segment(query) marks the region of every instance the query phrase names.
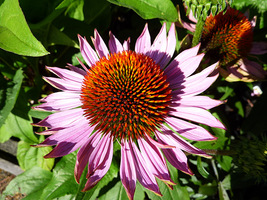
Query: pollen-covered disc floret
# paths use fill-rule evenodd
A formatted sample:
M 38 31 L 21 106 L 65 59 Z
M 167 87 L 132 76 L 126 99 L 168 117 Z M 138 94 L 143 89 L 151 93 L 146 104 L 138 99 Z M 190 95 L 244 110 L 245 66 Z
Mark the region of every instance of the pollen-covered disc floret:
M 131 138 L 136 139 L 140 137 L 144 134 L 150 134 L 154 132 L 156 128 L 163 123 L 169 109 L 169 105 L 171 98 L 171 90 L 162 70 L 151 58 L 143 54 L 130 51 L 124 51 L 120 53 L 115 53 L 109 56 L 101 58 L 95 65 L 91 67 L 84 79 L 82 89 L 81 100 L 83 104 L 84 115 L 88 118 L 91 124 L 96 125 L 96 129 L 105 134 L 109 133 L 116 137 L 123 138 Z
M 222 12 L 215 16 L 210 15 L 206 20 L 203 30 L 201 41 L 202 47 L 207 52 L 211 54 L 217 58 L 219 57 L 221 65 L 225 65 L 232 62 L 232 61 L 236 61 L 242 57 L 247 55 L 251 49 L 253 38 L 253 30 L 252 26 L 250 22 L 245 15 L 241 13 L 237 10 L 229 8 L 224 15 Z

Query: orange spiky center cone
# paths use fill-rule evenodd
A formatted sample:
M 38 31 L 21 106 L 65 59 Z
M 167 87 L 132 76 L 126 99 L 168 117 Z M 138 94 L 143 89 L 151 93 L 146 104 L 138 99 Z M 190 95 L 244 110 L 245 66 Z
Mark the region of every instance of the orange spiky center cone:
M 130 51 L 122 51 L 124 52 L 111 54 L 108 58 L 103 57 L 93 66 L 89 70 L 83 81 L 81 98 L 84 115 L 89 121 L 91 125 L 96 125 L 96 130 L 104 134 L 110 134 L 118 138 L 129 138 L 136 139 L 145 135 L 143 134 L 150 134 L 163 123 L 168 113 L 171 96 L 171 90 L 164 74 L 160 67 L 148 56 Z
M 229 8 L 224 15 L 222 12 L 215 16 L 210 15 L 206 20 L 203 28 L 202 39 L 201 37 L 202 48 L 213 58 L 219 59 L 222 66 L 224 66 L 232 62 L 235 62 L 242 57 L 247 56 L 252 44 L 253 36 L 253 30 L 250 22 L 245 15 L 234 9 L 233 8 Z

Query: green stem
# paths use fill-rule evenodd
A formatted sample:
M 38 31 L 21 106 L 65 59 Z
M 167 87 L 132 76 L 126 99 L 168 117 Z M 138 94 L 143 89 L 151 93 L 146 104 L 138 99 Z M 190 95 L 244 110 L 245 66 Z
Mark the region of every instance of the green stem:
M 216 155 L 229 156 L 235 154 L 235 152 L 231 150 L 223 150 L 209 149 L 202 149 L 204 152 L 210 155 Z
M 192 47 L 196 46 L 200 41 L 203 29 L 204 23 L 205 25 L 205 21 L 204 18 L 203 20 L 201 16 L 200 18 L 199 16 L 198 21 L 196 25 L 196 29 L 194 34 L 192 43 Z

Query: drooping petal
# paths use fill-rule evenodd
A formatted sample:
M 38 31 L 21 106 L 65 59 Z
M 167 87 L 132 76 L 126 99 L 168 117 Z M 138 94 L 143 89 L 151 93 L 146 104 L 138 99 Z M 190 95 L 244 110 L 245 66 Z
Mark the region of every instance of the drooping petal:
M 73 125 L 60 130 L 54 134 L 45 139 L 42 143 L 41 143 L 36 146 L 51 146 L 56 145 L 62 142 L 72 142 L 72 139 L 77 137 L 80 134 L 82 134 L 87 131 L 91 132 L 87 135 L 89 136 L 92 131 L 94 130 L 94 126 L 89 126 L 87 120 L 82 118 L 79 122 Z
M 166 158 L 170 163 L 172 165 L 176 168 L 190 175 L 194 175 L 193 174 L 189 167 L 187 163 L 187 158 L 185 154 L 178 148 L 176 147 L 177 148 L 167 149 L 162 149 L 162 151 Z M 157 139 L 162 142 L 166 144 L 169 143 L 174 143 L 174 141 L 170 141 L 169 139 L 159 132 L 157 132 L 156 135 Z
M 129 142 L 129 147 L 132 154 L 133 159 L 135 167 L 136 167 L 136 175 L 139 182 L 146 188 L 150 190 L 156 194 L 160 196 L 162 196 L 161 194 L 155 178 L 151 171 L 149 169 L 146 163 L 139 150 L 136 146 L 134 142 L 130 141 Z
M 110 34 L 109 44 L 109 48 L 111 52 L 111 53 L 115 53 L 122 52 L 123 51 L 123 47 L 122 45 L 116 37 L 110 32 L 109 36 Z
M 107 47 L 105 43 L 101 37 L 96 29 L 94 31 L 94 38 L 92 38 L 92 41 L 97 52 L 99 57 L 101 57 L 99 58 L 105 57 L 107 58 L 109 54 L 108 48 Z
M 73 71 L 67 70 L 68 69 L 63 69 L 56 67 L 46 67 L 47 69 L 62 79 L 69 81 L 74 81 L 80 83 L 78 84 L 82 84 L 84 76 L 83 76 L 80 74 Z
M 148 25 L 146 24 L 143 31 L 136 41 L 135 47 L 135 51 L 138 53 L 144 53 L 144 54 L 148 52 L 150 50 L 151 46 L 151 39 L 148 28 Z
M 82 84 L 74 81 L 64 80 L 59 78 L 49 77 L 43 77 L 43 79 L 49 83 L 51 85 L 58 89 L 65 91 L 70 90 L 68 91 L 73 91 L 80 92 L 81 90 L 81 88 Z
M 83 57 L 88 66 L 90 67 L 96 63 L 99 59 L 96 53 L 93 49 L 89 44 L 86 39 L 82 37 L 79 34 L 78 37 L 80 45 L 80 50 Z
M 267 73 L 267 72 L 263 70 L 262 66 L 256 62 L 248 60 L 249 59 L 243 58 L 241 64 L 240 68 L 245 71 L 249 74 L 253 75 L 254 76 L 258 79 L 264 79 L 266 77 Z
M 213 127 L 224 129 L 225 129 L 224 125 L 216 118 L 209 112 L 201 108 L 191 107 L 180 107 L 175 109 L 177 110 L 175 111 L 171 111 L 170 114 L 176 117 L 183 118 L 181 119 L 186 119 L 192 121 L 203 124 Z
M 145 141 L 145 140 L 141 138 L 137 140 L 141 151 L 141 154 L 146 162 L 148 166 L 148 167 L 154 175 L 163 181 L 168 185 L 168 184 L 172 185 L 176 184 L 171 180 L 170 176 L 165 159 L 164 158 L 158 147 L 154 146 L 150 141 Z
M 87 74 L 86 71 L 79 68 L 68 63 L 67 67 L 72 71 L 73 71 L 82 75 L 83 76 L 85 76 Z M 84 64 L 80 62 L 83 66 Z M 78 61 L 80 61 L 79 58 Z M 85 65 L 84 67 L 86 68 Z
M 92 152 L 98 143 L 102 135 L 96 132 L 89 136 L 86 142 L 79 150 L 77 156 L 76 164 L 75 166 L 74 173 L 76 181 L 79 183 L 80 178 L 85 168 L 88 163 L 89 158 Z
M 187 97 L 183 97 L 176 101 L 173 101 L 174 105 L 171 106 L 175 106 L 192 107 L 197 107 L 205 109 L 210 109 L 224 103 L 224 101 L 216 100 L 209 98 L 211 97 L 203 96 L 190 96 L 192 97 L 185 96 Z
M 120 175 L 121 181 L 126 191 L 128 198 L 131 200 L 134 198 L 134 194 L 136 186 L 136 172 L 135 165 L 134 163 L 132 154 L 130 150 L 129 145 L 127 141 L 122 140 L 121 143 L 121 156 Z
M 61 99 L 53 101 L 47 101 L 47 102 L 42 104 L 35 107 L 35 109 L 39 110 L 52 111 L 62 111 L 67 110 L 81 106 L 82 103 L 81 102 L 79 98 L 79 97 L 77 98 Z
M 73 92 L 66 91 L 64 92 L 57 92 L 50 94 L 49 95 L 45 97 L 38 101 L 43 102 L 45 102 L 61 100 L 62 98 L 65 99 L 71 99 L 78 98 L 79 100 L 80 94 L 81 93 Z
M 252 42 L 252 46 L 250 50 L 250 54 L 256 55 L 260 55 L 265 54 L 267 53 L 267 42 Z
M 109 169 L 112 161 L 113 151 L 113 136 L 106 135 L 101 138 L 101 139 L 97 145 L 94 149 L 89 158 L 89 163 L 88 168 L 87 179 L 88 179 L 83 190 L 81 191 L 86 191 L 91 189 L 93 187 L 102 179 Z
M 174 130 L 180 134 L 182 136 L 194 141 L 208 141 L 217 139 L 217 138 L 210 134 L 207 130 L 200 126 L 196 125 L 192 123 L 187 122 L 187 121 L 172 117 L 168 117 L 166 120 L 167 124 L 174 128 Z M 163 132 L 164 134 L 164 131 Z
M 35 124 L 37 126 L 54 128 L 65 127 L 72 125 L 72 123 L 76 122 L 80 119 L 83 114 L 83 110 L 81 108 L 77 108 L 77 109 L 68 110 L 60 112 L 57 112 L 50 115 L 44 119 L 39 122 Z M 62 120 L 63 119 L 65 120 Z
M 165 141 L 172 141 L 175 146 L 180 149 L 189 153 L 198 155 L 206 157 L 211 157 L 202 150 L 195 147 L 188 142 L 183 139 L 173 132 L 174 131 L 168 130 L 166 130 L 162 133 L 164 133 Z

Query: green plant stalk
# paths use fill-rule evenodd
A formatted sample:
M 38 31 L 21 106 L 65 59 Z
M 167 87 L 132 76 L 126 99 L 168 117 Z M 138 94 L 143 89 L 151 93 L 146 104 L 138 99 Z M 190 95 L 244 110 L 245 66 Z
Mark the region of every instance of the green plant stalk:
M 199 16 L 198 21 L 196 25 L 196 29 L 194 34 L 192 43 L 192 47 L 196 46 L 200 41 L 203 29 L 203 28 L 205 21 L 201 16 L 200 18 Z

